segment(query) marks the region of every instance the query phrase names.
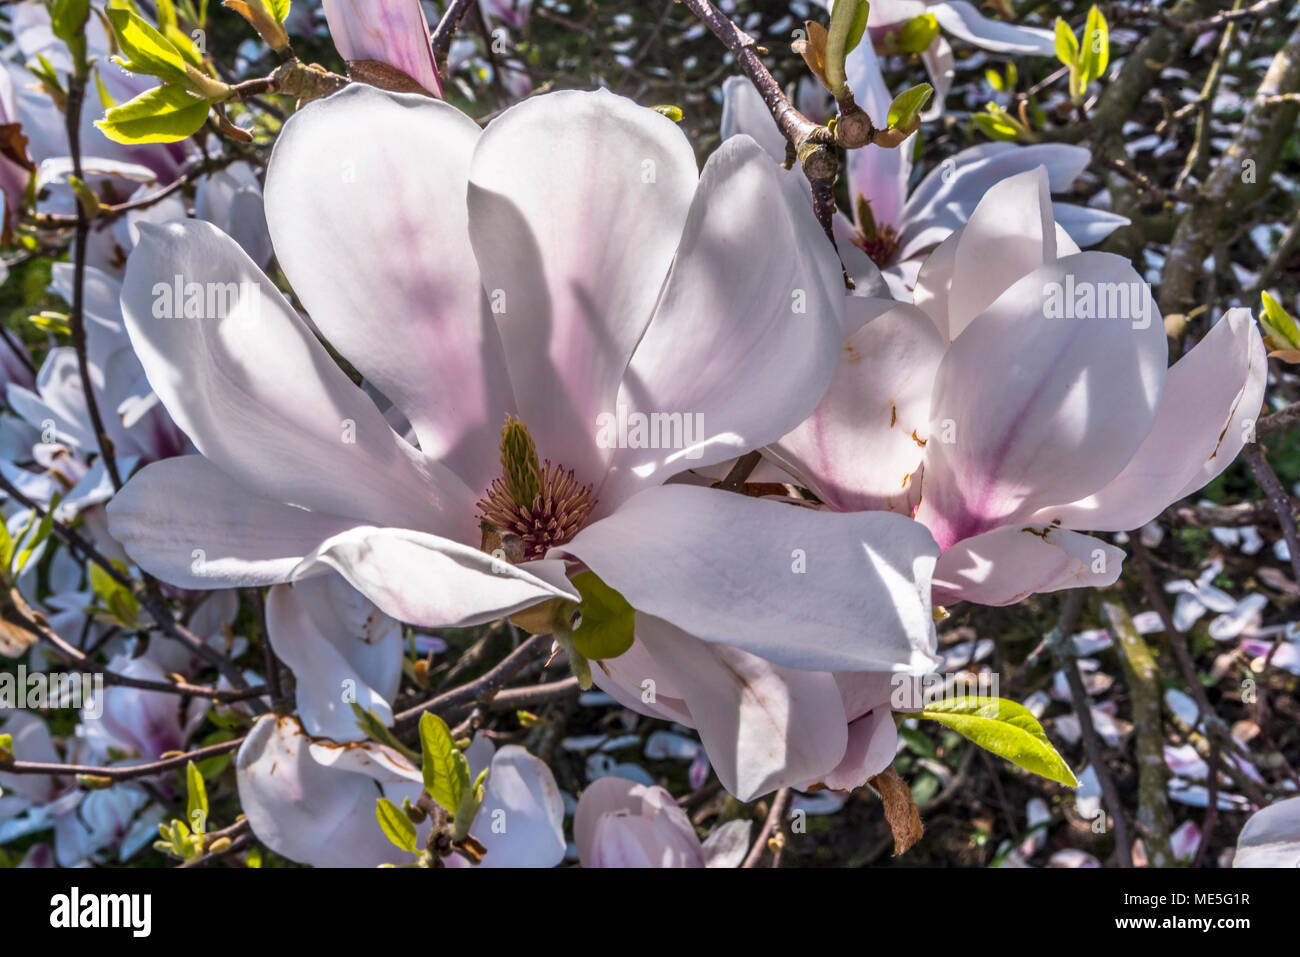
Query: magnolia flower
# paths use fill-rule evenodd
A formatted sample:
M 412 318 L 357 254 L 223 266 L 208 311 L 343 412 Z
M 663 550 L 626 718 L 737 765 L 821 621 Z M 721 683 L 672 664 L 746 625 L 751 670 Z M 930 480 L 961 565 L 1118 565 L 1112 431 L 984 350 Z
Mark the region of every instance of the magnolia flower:
M 839 265 L 797 184 L 745 136 L 724 143 L 699 174 L 688 141 L 669 119 L 605 92 L 545 94 L 511 108 L 484 130 L 443 102 L 355 85 L 294 115 L 278 141 L 267 176 L 267 215 L 279 261 L 318 331 L 406 418 L 419 448 L 403 440 L 331 358 L 309 328 L 228 236 L 201 221 L 146 227 L 126 271 L 121 304 L 133 342 L 154 390 L 203 455 L 154 462 L 136 474 L 110 504 L 110 528 L 136 562 L 165 581 L 187 588 L 273 585 L 335 570 L 391 618 L 435 628 L 483 623 L 558 598 L 579 599 L 567 576 L 581 562 L 637 609 L 635 653 L 594 667 L 596 682 L 636 688 L 636 709 L 657 714 L 641 662 L 682 677 L 662 682 L 684 723 L 698 727 L 725 784 L 742 795 L 830 773 L 846 756 L 848 717 L 828 671 L 918 673 L 934 663 L 928 576 L 937 551 L 924 527 L 881 512 L 843 519 L 707 488 L 663 483 L 691 465 L 710 466 L 779 439 L 813 410 L 829 382 L 839 350 L 844 295 Z M 171 318 L 166 307 L 177 276 L 204 319 Z M 683 428 L 646 448 L 644 424 L 674 418 Z M 205 314 L 202 298 L 218 289 L 229 309 Z M 504 546 L 486 554 L 483 521 Z
M 320 867 L 371 867 L 412 862 L 411 854 L 396 847 L 386 838 L 375 817 L 376 799 L 381 795 L 400 807 L 405 799 L 415 804 L 423 788 L 421 771 L 395 750 L 373 743 L 340 743 L 307 735 L 296 718 L 271 714 L 260 717 L 239 750 L 236 761 L 239 802 L 257 839 L 275 852 L 294 861 Z M 563 803 L 549 768 L 522 748 L 512 745 L 497 750 L 481 736 L 466 751 L 473 780 L 487 767 L 484 797 L 469 834 L 487 849 L 479 867 L 553 867 L 564 857 Z M 474 866 L 458 853 L 442 859 L 445 866 Z M 427 820 L 416 829 L 420 847 L 427 841 L 431 825 Z
M 1124 552 L 1076 530 L 1118 531 L 1136 529 L 1222 472 L 1242 448 L 1261 405 L 1266 375 L 1266 351 L 1248 310 L 1229 310 L 1194 349 L 1168 369 L 1164 327 L 1148 289 L 1126 259 L 1078 249 L 1052 220 L 1047 171 L 1038 169 L 1003 180 L 988 191 L 967 223 L 939 246 L 918 272 L 914 305 L 850 297 L 846 339 L 836 379 L 814 415 L 770 451 L 834 510 L 889 509 L 913 515 L 930 529 L 943 552 L 935 572 L 934 601 L 969 600 L 992 605 L 1011 604 L 1034 592 L 1114 582 Z
M 1248 819 L 1239 836 L 1232 867 L 1289 868 L 1300 867 L 1300 798 L 1289 798 L 1275 803 L 1255 813 Z
M 1054 33 L 1049 30 L 1015 25 L 983 16 L 973 4 L 964 0 L 872 0 L 868 17 L 868 32 L 873 43 L 884 45 L 911 21 L 918 17 L 931 15 L 944 32 L 976 47 L 996 53 L 1023 55 L 1055 56 Z M 952 48 L 943 35 L 936 37 L 921 54 L 935 89 L 934 103 L 928 116 L 939 115 L 954 78 L 954 57 Z M 827 9 L 832 9 L 834 0 L 816 0 Z
M 377 61 L 399 70 L 432 95 L 441 99 L 443 92 L 431 45 L 429 28 L 420 0 L 323 0 L 325 14 L 334 43 L 343 59 L 349 63 L 366 60 Z
M 967 221 L 983 194 L 998 180 L 1040 166 L 1047 168 L 1052 192 L 1066 192 L 1092 159 L 1088 149 L 1062 144 L 1023 146 L 1001 142 L 977 145 L 946 159 L 909 192 L 914 141 L 909 139 L 893 150 L 873 145 L 847 152 L 846 174 L 851 217 L 837 211 L 833 226 L 845 263 L 861 292 L 877 290 L 877 268 L 894 298 L 908 300 L 926 253 Z M 724 84 L 723 137 L 748 132 L 779 162 L 784 160 L 787 144 L 754 86 L 742 77 L 731 77 Z M 869 43 L 862 43 L 846 58 L 846 72 L 858 103 L 877 123 L 884 123 L 892 98 L 884 82 L 877 56 Z M 1053 205 L 1055 218 L 1079 245 L 1092 245 L 1129 221 L 1124 216 L 1059 201 Z
M 743 861 L 748 845 L 752 822 L 745 820 L 732 821 L 720 827 L 702 844 L 686 814 L 664 788 L 644 785 L 617 777 L 607 777 L 595 781 L 582 792 L 574 818 L 574 837 L 582 866 L 590 868 L 675 867 L 736 867 Z

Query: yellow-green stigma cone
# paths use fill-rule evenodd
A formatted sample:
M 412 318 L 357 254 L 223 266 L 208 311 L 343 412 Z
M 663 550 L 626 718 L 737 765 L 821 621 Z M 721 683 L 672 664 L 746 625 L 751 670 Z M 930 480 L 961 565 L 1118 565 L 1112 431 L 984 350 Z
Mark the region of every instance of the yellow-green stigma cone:
M 585 523 L 596 503 L 591 497 L 592 486 L 579 484 L 572 471 L 553 466 L 549 459 L 540 463 L 534 441 L 522 421 L 508 415 L 502 429 L 501 452 L 502 477 L 494 480 L 477 506 L 482 518 L 500 531 L 517 534 L 524 544 L 524 561 L 540 558 L 551 548 L 571 540 Z

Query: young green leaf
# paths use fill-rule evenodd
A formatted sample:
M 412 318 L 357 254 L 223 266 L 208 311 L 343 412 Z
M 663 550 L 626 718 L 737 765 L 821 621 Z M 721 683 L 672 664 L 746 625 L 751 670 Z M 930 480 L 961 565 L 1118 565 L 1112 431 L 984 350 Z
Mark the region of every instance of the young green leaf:
M 1089 11 L 1080 48 L 1079 62 L 1080 84 L 1085 88 L 1090 84 L 1103 76 L 1109 61 L 1108 25 L 1101 11 L 1094 5 Z
M 854 17 L 849 28 L 845 43 L 844 50 L 846 56 L 851 53 L 857 48 L 865 34 L 868 23 L 870 4 L 864 0 L 858 4 L 854 12 Z
M 388 799 L 381 797 L 377 799 L 376 818 L 381 828 L 390 841 L 400 849 L 417 854 L 417 836 L 415 826 L 403 811 Z
M 456 748 L 446 723 L 437 716 L 425 711 L 420 720 L 419 731 L 422 749 L 421 769 L 425 787 L 432 799 L 450 814 L 455 814 L 461 803 L 464 784 L 458 765 L 457 757 L 464 758 Z
M 209 808 L 205 782 L 202 775 L 193 761 L 188 761 L 186 769 L 187 795 L 187 818 L 191 823 L 195 832 L 201 834 L 206 830 L 207 817 Z
M 1073 32 L 1065 21 L 1058 17 L 1055 26 L 1055 50 L 1060 62 L 1074 69 L 1078 64 L 1079 58 L 1079 43 Z
M 921 83 L 907 90 L 895 97 L 888 110 L 887 121 L 889 128 L 909 132 L 919 124 L 919 116 L 933 93 L 933 88 L 927 83 Z
M 1040 724 L 1024 706 L 1006 699 L 973 697 L 959 697 L 935 702 L 916 716 L 934 720 L 958 732 L 982 747 L 1033 773 L 1071 787 L 1078 787 L 1078 781 L 1045 734 Z
M 573 584 L 583 599 L 578 609 L 582 620 L 572 634 L 573 643 L 578 652 L 587 659 L 604 659 L 617 657 L 630 649 L 634 640 L 634 610 L 624 597 L 606 584 L 593 572 L 584 572 L 574 577 Z
M 95 563 L 91 563 L 89 571 L 89 580 L 92 591 L 119 624 L 129 629 L 138 626 L 139 602 L 129 589 L 112 577 L 106 569 Z M 114 566 L 125 572 L 120 562 L 114 561 Z
M 156 76 L 164 80 L 183 80 L 186 76 L 186 64 L 183 55 L 164 35 L 133 11 L 120 9 L 108 9 L 107 14 L 125 58 L 117 57 L 117 62 L 125 69 L 137 73 Z
M 419 761 L 419 756 L 396 739 L 392 733 L 378 716 L 372 711 L 365 709 L 356 702 L 351 702 L 351 707 L 360 729 L 371 739 L 398 752 L 414 764 Z
M 90 0 L 54 0 L 50 5 L 50 27 L 55 36 L 67 43 L 72 43 L 73 39 L 80 36 L 90 13 Z
M 0 764 L 7 763 L 12 763 L 14 760 L 12 734 L 0 734 Z
M 61 495 L 56 493 L 51 500 L 35 531 L 23 546 L 17 557 L 13 573 L 18 574 L 22 572 L 34 553 L 49 537 L 52 530 L 54 517 Z
M 170 84 L 148 90 L 130 101 L 110 110 L 95 125 L 112 141 L 127 145 L 176 142 L 188 138 L 201 128 L 209 113 L 209 102 L 191 95 L 183 86 Z
M 1272 348 L 1282 350 L 1300 350 L 1300 330 L 1295 321 L 1281 305 L 1267 292 L 1261 292 L 1263 315 L 1259 317 L 1259 322 Z
M 7 571 L 10 566 L 13 554 L 15 544 L 8 529 L 7 523 L 0 519 L 0 569 Z

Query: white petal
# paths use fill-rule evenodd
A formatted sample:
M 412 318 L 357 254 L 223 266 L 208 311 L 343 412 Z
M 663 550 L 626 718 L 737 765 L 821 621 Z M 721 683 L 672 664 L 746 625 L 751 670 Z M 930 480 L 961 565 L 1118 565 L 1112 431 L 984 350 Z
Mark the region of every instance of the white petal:
M 733 646 L 787 667 L 823 670 L 927 671 L 932 665 L 933 630 L 928 581 L 938 551 L 925 529 L 916 522 L 892 513 L 869 512 L 842 514 L 815 511 L 700 487 L 672 485 L 645 490 L 627 501 L 613 516 L 586 527 L 573 541 L 551 552 L 576 555 L 640 612 L 662 618 L 704 641 Z
M 267 180 L 267 209 L 279 259 L 294 289 L 325 338 L 406 415 L 416 431 L 422 451 L 447 463 L 477 493 L 497 475 L 497 444 L 504 415 L 514 408 L 501 345 L 469 243 L 466 193 L 471 156 L 480 136 L 478 125 L 454 107 L 421 95 L 387 93 L 356 83 L 336 95 L 311 104 L 290 119 L 276 145 Z
M 393 432 L 372 402 L 343 373 L 272 284 L 232 240 L 207 222 L 192 220 L 144 228 L 123 282 L 123 310 L 131 339 L 153 386 L 175 421 L 214 464 L 251 491 L 280 502 L 385 523 L 468 536 L 474 530 L 474 494 L 447 469 L 423 458 Z M 194 301 L 174 302 L 177 282 L 203 297 L 202 311 L 216 314 L 181 318 L 174 310 Z
M 563 578 L 561 563 L 538 561 L 517 566 L 498 560 L 480 550 L 428 534 L 401 529 L 359 526 L 325 541 L 292 571 L 294 581 L 321 573 L 327 568 L 337 571 L 383 611 L 402 622 L 431 627 L 459 627 L 488 622 L 555 597 L 579 600 L 578 594 Z

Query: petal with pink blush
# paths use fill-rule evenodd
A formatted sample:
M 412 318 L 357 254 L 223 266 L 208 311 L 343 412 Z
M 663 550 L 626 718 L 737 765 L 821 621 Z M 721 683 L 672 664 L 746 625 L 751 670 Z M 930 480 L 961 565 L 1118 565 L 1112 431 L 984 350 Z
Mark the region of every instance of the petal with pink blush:
M 522 101 L 493 121 L 482 135 L 471 164 L 469 194 L 470 236 L 488 297 L 493 300 L 515 398 L 543 458 L 573 470 L 583 485 L 602 481 L 611 452 L 597 446 L 597 416 L 612 407 L 626 365 L 650 320 L 681 236 L 698 178 L 695 156 L 685 136 L 670 119 L 611 93 L 566 91 Z
M 1071 527 L 1111 531 L 1131 530 L 1145 524 L 1173 503 L 1202 487 L 1230 465 L 1242 448 L 1261 407 L 1267 375 L 1267 353 L 1249 309 L 1231 309 L 1192 350 L 1169 369 L 1160 407 L 1149 435 L 1121 473 L 1095 494 L 1069 505 L 1042 509 L 1035 518 Z
M 913 476 L 920 464 L 929 427 L 931 395 L 935 374 L 947 345 L 925 313 L 908 304 L 848 297 L 846 305 L 850 325 L 861 325 L 846 338 L 830 388 L 812 415 L 770 449 L 772 456 L 805 479 L 821 499 L 836 511 L 893 510 L 911 516 L 919 488 L 913 485 Z
M 252 493 L 284 503 L 384 524 L 455 533 L 474 526 L 474 494 L 450 470 L 425 458 L 396 435 L 370 399 L 353 384 L 278 291 L 233 240 L 207 222 L 192 220 L 141 228 L 141 240 L 129 260 L 121 298 L 127 329 L 150 383 L 172 417 L 207 458 Z M 181 316 L 187 305 L 215 315 Z M 174 295 L 176 284 L 196 295 Z
M 963 600 L 997 606 L 1013 604 L 1032 594 L 1078 587 L 1106 587 L 1118 579 L 1124 557 L 1123 550 L 1084 534 L 1048 525 L 1014 524 L 961 541 L 941 555 L 935 572 L 934 600 L 937 605 Z
M 347 62 L 374 60 L 400 70 L 434 96 L 442 97 L 443 90 L 432 50 L 429 27 L 420 0 L 323 0 L 324 10 L 331 36 L 340 55 Z
M 682 470 L 728 460 L 778 439 L 812 412 L 831 380 L 843 334 L 844 291 L 840 263 L 813 214 L 797 172 L 780 170 L 751 138 L 740 136 L 725 141 L 707 161 L 683 233 L 677 257 L 652 319 L 622 379 L 616 404 L 603 410 L 599 444 L 614 444 L 609 476 L 595 492 L 606 515 L 630 494 Z M 626 448 L 616 427 L 623 415 L 644 417 L 654 432 L 650 448 Z M 738 284 L 729 278 L 744 275 L 747 281 Z
M 1040 267 L 1013 284 L 951 345 L 937 372 L 922 501 L 916 517 L 930 528 L 941 546 L 1023 519 L 1042 507 L 1088 495 L 1118 475 L 1151 430 L 1164 382 L 1167 350 L 1163 325 L 1146 285 L 1125 259 L 1107 253 L 1083 252 Z M 1047 318 L 1054 291 L 1066 298 L 1071 290 L 1093 289 L 1097 318 Z
M 990 306 L 1011 285 L 1038 267 L 1057 259 L 1056 233 L 1050 196 L 1050 180 L 1045 168 L 1037 167 L 1001 180 L 987 190 L 964 227 L 962 241 L 955 247 L 948 310 L 948 334 L 954 341 L 974 318 Z
M 866 785 L 869 779 L 881 773 L 892 764 L 897 751 L 898 736 L 893 714 L 887 707 L 881 707 L 853 721 L 848 726 L 848 736 L 845 754 L 840 763 L 819 781 L 809 782 L 808 786 L 819 783 L 834 791 L 850 791 Z
M 468 216 L 465 198 L 471 156 L 481 134 L 477 125 L 454 107 L 421 96 L 388 93 L 355 83 L 336 95 L 310 104 L 286 123 L 267 176 L 266 203 L 276 252 L 290 282 L 323 337 L 412 422 L 422 451 L 452 468 L 474 492 L 482 492 L 498 473 L 497 445 L 504 416 L 515 410 L 500 341 L 468 239 Z
M 639 630 L 652 656 L 673 675 L 673 680 L 681 689 L 692 719 L 721 783 L 740 800 L 749 801 L 778 788 L 819 777 L 835 767 L 844 756 L 847 739 L 847 720 L 834 678 L 831 674 L 782 667 L 735 648 L 700 641 L 667 623 L 640 621 Z
M 665 789 L 613 777 L 595 780 L 582 792 L 574 818 L 574 837 L 583 867 L 705 867 L 706 863 L 702 847 L 689 818 Z

